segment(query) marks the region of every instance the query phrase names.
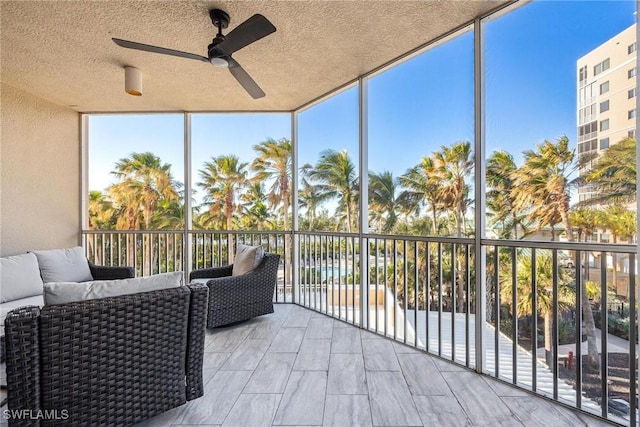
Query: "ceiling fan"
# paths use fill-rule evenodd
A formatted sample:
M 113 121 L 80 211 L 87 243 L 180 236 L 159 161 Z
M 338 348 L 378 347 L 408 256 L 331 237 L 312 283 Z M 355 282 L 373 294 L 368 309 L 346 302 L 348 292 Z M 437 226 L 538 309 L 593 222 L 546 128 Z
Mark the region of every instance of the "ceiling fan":
M 276 31 L 275 27 L 267 18 L 257 13 L 239 25 L 225 36 L 221 31 L 229 26 L 230 18 L 226 12 L 218 9 L 211 9 L 209 13 L 212 23 L 217 29 L 217 34 L 208 46 L 208 57 L 180 51 L 115 38 L 111 39 L 121 47 L 157 53 L 208 62 L 218 67 L 228 68 L 231 74 L 249 94 L 252 98 L 257 99 L 265 96 L 264 92 L 250 76 L 231 55 L 237 51 L 255 42 Z

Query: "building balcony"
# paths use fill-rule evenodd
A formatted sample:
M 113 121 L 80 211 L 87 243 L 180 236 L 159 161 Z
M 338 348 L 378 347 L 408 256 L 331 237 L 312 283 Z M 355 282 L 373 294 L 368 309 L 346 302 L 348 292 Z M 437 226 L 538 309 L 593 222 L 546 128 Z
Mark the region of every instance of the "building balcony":
M 274 299 L 278 311 L 274 315 L 209 332 L 210 345 L 205 356 L 215 365 L 210 373 L 230 380 L 238 390 L 226 410 L 210 412 L 206 403 L 192 403 L 199 415 L 189 415 L 181 409 L 161 420 L 168 422 L 217 422 L 249 415 L 238 408 L 254 399 L 268 405 L 272 423 L 332 422 L 335 411 L 355 411 L 376 425 L 394 420 L 428 425 L 425 415 L 449 420 L 455 425 L 470 419 L 474 425 L 506 415 L 516 424 L 533 425 L 550 415 L 595 424 L 594 415 L 625 426 L 630 420 L 632 390 L 636 387 L 635 368 L 637 345 L 631 345 L 636 325 L 634 316 L 628 316 L 629 304 L 635 304 L 635 256 L 632 246 L 587 243 L 484 241 L 482 262 L 486 277 L 484 296 L 476 294 L 474 239 L 318 232 L 138 231 L 99 231 L 84 231 L 84 245 L 90 260 L 108 265 L 133 264 L 139 275 L 213 267 L 229 264 L 229 242 L 262 245 L 266 251 L 280 253 L 281 262 Z M 333 344 L 334 328 L 360 339 L 376 339 L 376 343 L 358 345 L 358 363 L 364 364 L 363 374 L 353 377 L 365 387 L 342 403 L 328 391 L 332 365 L 316 371 L 299 367 L 339 357 L 341 343 Z M 277 363 L 268 356 L 280 345 L 291 345 L 287 372 L 292 372 L 275 397 L 259 396 L 244 390 L 253 377 L 260 378 L 260 364 Z M 394 409 L 387 406 L 388 397 L 380 400 L 375 389 L 376 363 L 394 364 L 398 369 L 378 369 L 393 377 L 403 398 Z M 443 378 L 438 387 L 424 395 L 410 370 L 417 367 L 402 358 L 413 357 Z M 588 326 L 581 301 L 584 288 L 589 292 L 596 356 L 602 371 L 589 367 Z M 301 386 L 297 381 L 309 381 L 310 393 L 326 394 L 326 399 L 299 400 L 285 390 Z M 227 371 L 245 370 L 234 366 L 244 360 L 255 365 L 240 387 Z M 481 390 L 499 397 L 495 404 L 479 403 L 470 397 Z M 474 377 L 471 388 L 453 385 L 455 375 Z M 440 402 L 453 394 L 460 406 Z M 224 391 L 212 381 L 212 397 Z M 611 303 L 613 296 L 621 296 L 627 303 Z M 438 396 L 436 405 L 424 396 Z M 547 411 L 551 400 L 560 404 Z M 318 324 L 319 331 L 303 329 Z M 519 308 L 529 301 L 528 311 Z M 313 400 L 313 409 L 303 406 Z M 534 303 L 530 293 L 539 295 Z M 315 357 L 305 352 L 320 352 Z

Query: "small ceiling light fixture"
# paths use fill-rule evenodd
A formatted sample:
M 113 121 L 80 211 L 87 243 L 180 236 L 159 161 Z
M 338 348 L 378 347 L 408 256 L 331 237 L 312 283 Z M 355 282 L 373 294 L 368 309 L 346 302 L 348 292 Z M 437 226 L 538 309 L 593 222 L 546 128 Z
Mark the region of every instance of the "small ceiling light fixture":
M 136 68 L 132 67 L 125 67 L 125 92 L 131 95 L 136 96 L 142 96 L 142 74 L 140 70 Z

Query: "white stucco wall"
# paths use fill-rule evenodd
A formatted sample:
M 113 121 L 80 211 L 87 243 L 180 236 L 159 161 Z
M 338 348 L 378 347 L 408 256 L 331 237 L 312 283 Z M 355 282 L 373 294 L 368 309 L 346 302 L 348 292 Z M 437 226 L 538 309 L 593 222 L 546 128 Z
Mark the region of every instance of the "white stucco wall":
M 45 249 L 74 246 L 80 243 L 80 125 L 78 113 L 62 106 L 54 104 L 2 83 L 0 97 L 1 122 L 0 133 L 1 148 L 0 161 L 0 255 L 4 256 L 16 254 L 35 249 Z

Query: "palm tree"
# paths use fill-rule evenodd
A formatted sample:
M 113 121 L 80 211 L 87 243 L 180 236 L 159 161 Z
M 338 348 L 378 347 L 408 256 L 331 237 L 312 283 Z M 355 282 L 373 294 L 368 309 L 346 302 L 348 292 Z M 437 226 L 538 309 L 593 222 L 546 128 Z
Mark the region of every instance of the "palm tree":
M 588 184 L 594 184 L 596 191 L 596 196 L 585 202 L 591 204 L 627 203 L 635 201 L 637 196 L 636 189 L 637 166 L 636 163 L 636 142 L 635 138 L 625 138 L 618 143 L 611 146 L 598 160 L 594 167 L 586 174 L 585 181 Z
M 89 229 L 93 230 L 100 229 L 111 229 L 114 224 L 114 217 L 115 211 L 112 202 L 106 198 L 106 195 L 100 191 L 90 191 L 89 197 L 88 212 Z
M 116 223 L 116 227 L 122 229 L 141 229 L 150 230 L 157 207 L 163 201 L 179 201 L 178 189 L 179 185 L 172 177 L 170 164 L 162 162 L 159 157 L 150 152 L 132 153 L 129 157 L 120 159 L 115 165 L 115 170 L 111 172 L 119 181 L 108 188 L 110 197 L 118 208 L 120 214 Z M 153 255 L 144 257 L 143 273 L 153 274 L 151 266 L 155 264 L 152 259 Z M 147 254 L 154 254 L 157 252 L 152 250 L 152 243 L 151 236 L 141 237 Z M 128 261 L 133 262 L 133 255 L 136 249 L 132 247 L 128 251 L 131 255 Z M 135 246 L 135 239 L 130 243 Z
M 600 220 L 603 228 L 607 229 L 611 232 L 613 243 L 616 244 L 619 238 L 626 240 L 631 240 L 636 233 L 637 227 L 637 222 L 636 213 L 620 205 L 611 205 L 605 209 L 600 217 Z M 617 273 L 620 267 L 618 264 L 618 253 L 612 252 L 613 263 L 612 276 L 612 285 L 617 288 Z
M 123 182 L 111 185 L 107 189 L 107 193 L 110 200 L 112 200 L 115 211 L 116 222 L 115 226 L 116 230 L 138 230 L 143 229 L 144 220 L 142 211 L 140 198 L 138 196 L 138 191 L 139 187 L 136 183 L 128 182 Z
M 568 240 L 573 241 L 569 216 L 570 186 L 569 176 L 575 169 L 574 160 L 576 151 L 568 148 L 569 141 L 566 136 L 562 136 L 554 143 L 546 140 L 537 146 L 535 151 L 531 150 L 524 151 L 524 164 L 513 173 L 513 184 L 512 195 L 516 209 L 527 211 L 527 219 L 541 228 L 547 226 L 554 227 L 557 223 L 562 223 Z
M 517 168 L 513 157 L 510 153 L 501 150 L 493 152 L 487 161 L 486 182 L 488 189 L 486 194 L 487 198 L 486 203 L 488 208 L 493 214 L 492 220 L 494 224 L 500 225 L 502 230 L 501 238 L 513 238 L 517 239 L 526 235 L 528 225 L 525 220 L 523 214 L 514 207 L 514 198 L 512 194 L 514 188 L 513 179 L 513 175 Z M 521 233 L 517 233 L 520 229 Z
M 282 212 L 285 230 L 289 230 L 289 208 L 291 204 L 291 167 L 292 149 L 291 142 L 285 138 L 276 141 L 270 138 L 252 148 L 258 153 L 258 157 L 253 161 L 251 167 L 256 173 L 254 180 L 271 182 L 268 198 L 272 207 L 282 206 Z
M 392 173 L 388 171 L 384 171 L 381 173 L 369 172 L 369 205 L 370 213 L 380 225 L 380 230 L 384 233 L 388 233 L 393 230 L 398 222 L 398 213 L 406 210 L 406 204 L 398 195 L 398 189 L 400 185 L 398 178 L 394 178 Z
M 158 204 L 162 200 L 179 200 L 177 189 L 178 185 L 173 179 L 171 172 L 171 165 L 167 163 L 162 163 L 159 157 L 150 152 L 133 153 L 127 158 L 120 159 L 115 165 L 115 170 L 111 172 L 120 181 L 112 186 L 111 191 L 129 193 L 128 200 L 141 207 L 145 229 L 150 229 L 153 215 Z
M 547 363 L 550 364 L 552 357 L 552 345 L 553 292 L 553 262 L 551 254 L 547 251 L 538 251 L 536 255 L 536 264 L 535 275 L 537 292 L 533 292 L 532 284 L 533 280 L 533 255 L 521 253 L 517 260 L 516 287 L 517 306 L 515 310 L 518 317 L 531 315 L 533 311 L 533 301 L 537 294 L 536 304 L 537 313 L 544 318 L 544 337 Z M 565 269 L 558 269 L 558 304 L 559 310 L 570 309 L 575 299 L 575 291 L 570 287 L 571 281 Z M 511 274 L 511 263 L 501 263 L 500 274 L 500 293 L 502 301 L 508 304 L 512 301 L 513 285 Z M 538 331 L 533 331 L 534 337 Z
M 169 200 L 163 199 L 158 203 L 156 211 L 152 218 L 152 225 L 154 229 L 161 230 L 179 230 L 184 228 L 185 226 L 184 204 L 177 200 Z
M 600 227 L 601 221 L 600 219 L 602 212 L 598 210 L 580 207 L 574 207 L 569 213 L 570 221 L 572 226 L 577 232 L 578 242 L 582 241 L 584 235 L 584 242 L 587 242 L 590 236 Z M 585 277 L 584 280 L 589 280 L 590 276 L 590 269 L 588 264 L 584 266 Z
M 583 235 L 585 243 L 588 239 L 589 235 L 595 231 L 601 223 L 601 211 L 587 208 L 577 208 L 571 210 L 569 214 L 571 225 L 577 230 L 578 236 L 578 241 L 581 241 Z
M 473 170 L 474 162 L 470 141 L 462 141 L 453 144 L 452 146 L 442 146 L 440 151 L 433 154 L 436 167 L 444 182 L 441 194 L 448 208 L 453 210 L 456 228 L 456 236 L 461 237 L 463 231 L 466 208 L 468 204 L 469 186 L 466 182 Z
M 470 141 L 461 141 L 449 146 L 442 146 L 440 151 L 433 153 L 433 163 L 437 172 L 437 176 L 443 181 L 439 193 L 439 199 L 453 214 L 456 232 L 456 236 L 462 236 L 465 225 L 465 216 L 469 201 L 470 188 L 467 182 L 473 169 L 474 161 Z M 457 297 L 458 311 L 463 311 L 465 303 L 464 280 L 452 278 L 455 283 Z M 463 271 L 459 267 L 456 271 Z
M 107 198 L 105 194 L 100 191 L 90 191 L 88 207 L 88 228 L 91 230 L 101 230 L 99 229 L 109 230 L 113 228 L 117 219 L 116 212 L 111 201 Z M 88 236 L 89 252 L 93 252 L 94 247 L 97 243 L 98 235 L 94 234 Z M 98 263 L 104 262 L 99 258 L 102 252 L 98 251 L 95 256 L 99 257 L 94 261 Z
M 212 157 L 210 161 L 204 163 L 203 168 L 199 170 L 200 180 L 197 185 L 205 191 L 204 202 L 211 218 L 216 218 L 222 213 L 226 221 L 226 230 L 232 230 L 234 213 L 241 211 L 239 196 L 248 183 L 247 162 L 241 162 L 236 155 L 222 155 L 217 157 Z M 233 236 L 228 233 L 227 250 L 229 263 L 233 262 Z
M 282 206 L 282 213 L 284 229 L 286 231 L 290 230 L 289 221 L 289 208 L 291 204 L 292 145 L 290 141 L 285 138 L 277 140 L 270 138 L 252 147 L 259 155 L 253 162 L 251 166 L 256 173 L 254 180 L 263 181 L 273 181 L 269 190 L 268 200 L 272 207 Z M 285 233 L 284 260 L 286 266 L 291 265 L 291 237 L 289 233 Z M 290 283 L 290 268 L 285 268 L 285 283 Z
M 243 228 L 250 229 L 264 230 L 265 226 L 272 226 L 272 215 L 266 204 L 268 197 L 265 193 L 263 183 L 258 181 L 249 184 L 246 191 L 240 195 L 240 199 L 243 203 L 243 214 L 241 220 Z
M 357 202 L 358 193 L 358 180 L 355 167 L 346 150 L 338 151 L 329 149 L 320 153 L 320 158 L 314 167 L 308 172 L 311 179 L 318 182 L 318 188 L 324 193 L 327 198 L 338 198 L 338 217 L 340 212 L 345 213 L 346 232 L 352 232 L 355 221 L 353 215 L 353 211 Z
M 307 180 L 303 179 L 301 182 L 303 187 L 299 190 L 298 197 L 298 203 L 301 208 L 305 208 L 307 217 L 308 227 L 309 230 L 313 230 L 320 229 L 316 227 L 317 211 L 319 206 L 324 202 L 330 198 L 327 193 L 323 192 L 318 185 L 313 185 Z
M 442 209 L 441 194 L 443 184 L 432 158 L 428 157 L 424 157 L 418 165 L 407 170 L 399 179 L 400 184 L 407 189 L 401 193 L 400 198 L 406 206 L 411 207 L 412 210 L 418 211 L 420 206 L 427 204 L 431 212 L 432 231 L 431 232 L 434 236 L 438 234 L 438 213 Z
M 569 149 L 569 141 L 566 136 L 562 136 L 554 143 L 546 140 L 537 146 L 535 151 L 529 150 L 524 152 L 524 164 L 513 173 L 514 187 L 512 193 L 516 209 L 520 209 L 528 212 L 527 217 L 532 223 L 537 223 L 539 228 L 547 225 L 552 227 L 559 223 L 563 224 L 567 240 L 574 242 L 569 215 L 570 187 L 573 183 L 568 179 L 577 167 L 574 163 L 575 149 Z M 596 333 L 592 310 L 587 294 L 586 285 L 583 280 L 582 287 L 582 298 L 581 302 L 587 339 L 589 364 L 594 367 L 599 367 L 598 351 L 596 345 Z
M 152 218 L 152 225 L 154 229 L 161 230 L 179 230 L 184 229 L 186 222 L 184 204 L 179 200 L 167 200 L 165 199 L 160 201 Z M 169 234 L 165 234 L 165 238 L 158 237 L 158 246 L 166 248 L 168 253 L 176 254 L 172 262 L 170 256 L 164 260 L 165 264 L 161 270 L 168 271 L 176 271 L 184 269 L 180 266 L 183 261 L 180 249 L 182 245 L 180 240 L 176 240 L 169 238 Z M 157 260 L 157 253 L 150 255 Z

